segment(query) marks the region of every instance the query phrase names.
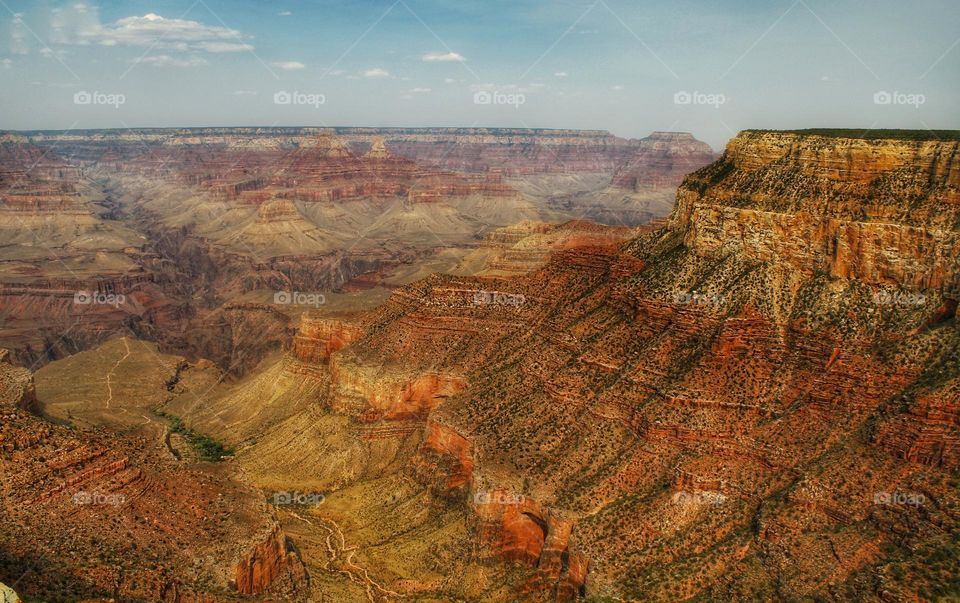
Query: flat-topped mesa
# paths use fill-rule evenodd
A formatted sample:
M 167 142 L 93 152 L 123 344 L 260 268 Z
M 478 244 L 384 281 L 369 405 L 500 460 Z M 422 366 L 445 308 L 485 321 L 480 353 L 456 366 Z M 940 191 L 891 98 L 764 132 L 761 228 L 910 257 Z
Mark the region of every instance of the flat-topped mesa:
M 24 137 L 5 134 L 5 140 L 0 141 L 0 190 L 9 191 L 13 190 L 41 188 L 59 191 L 72 190 L 72 186 L 81 180 L 81 170 L 69 164 L 50 150 L 27 143 Z
M 924 289 L 955 288 L 960 275 L 960 164 L 957 138 L 941 141 L 925 132 L 858 138 L 824 132 L 790 132 L 744 131 L 730 141 L 721 159 L 689 176 L 680 187 L 670 225 L 683 231 L 684 243 L 698 254 L 710 256 L 735 251 L 760 260 L 784 262 L 806 272 L 824 271 L 836 277 L 857 279 L 870 284 L 885 284 Z
M 288 221 L 301 219 L 302 217 L 293 202 L 285 199 L 273 199 L 260 204 L 257 209 L 257 223 L 267 223 Z
M 317 136 L 313 137 L 302 142 L 300 146 L 301 148 L 314 150 L 323 156 L 331 158 L 343 158 L 352 157 L 353 155 L 347 143 L 329 132 L 324 132 Z
M 683 133 L 656 133 L 644 140 L 621 138 L 606 131 L 584 130 L 505 128 L 366 128 L 344 127 L 318 128 L 307 127 L 251 128 L 190 128 L 88 131 L 84 132 L 31 132 L 29 138 L 36 143 L 64 145 L 107 146 L 112 150 L 142 150 L 144 144 L 184 151 L 227 148 L 256 150 L 321 149 L 326 156 L 344 158 L 352 154 L 351 148 L 361 149 L 381 138 L 392 155 L 412 159 L 421 165 L 463 172 L 492 173 L 516 176 L 540 174 L 612 173 L 657 139 L 666 144 L 688 145 L 688 141 Z M 674 187 L 682 174 L 697 168 L 703 163 L 691 166 L 669 182 Z
M 686 175 L 714 161 L 716 155 L 709 145 L 696 139 L 692 134 L 684 132 L 669 132 L 655 131 L 649 136 L 640 140 L 638 148 L 632 158 L 618 168 L 614 174 L 612 183 L 616 186 L 636 191 L 648 187 L 668 187 L 678 186 Z
M 50 151 L 22 141 L 22 137 L 5 134 L 0 144 L 0 213 L 15 214 L 26 216 L 37 215 L 88 215 L 91 214 L 74 188 L 82 176 L 79 168 L 70 165 Z
M 391 153 L 387 150 L 384 139 L 381 137 L 376 137 L 372 142 L 370 149 L 368 151 L 364 156 L 365 158 L 377 160 L 391 158 Z
M 29 139 L 25 136 L 8 132 L 0 134 L 0 144 L 25 144 L 29 142 Z

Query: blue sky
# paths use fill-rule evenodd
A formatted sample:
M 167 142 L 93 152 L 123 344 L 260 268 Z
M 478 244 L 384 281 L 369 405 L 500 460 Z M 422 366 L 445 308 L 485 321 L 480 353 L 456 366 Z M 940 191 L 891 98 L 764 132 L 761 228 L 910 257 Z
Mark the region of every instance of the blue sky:
M 739 129 L 820 127 L 960 129 L 960 11 L 954 0 L 908 3 L 883 0 L 654 1 L 560 0 L 550 2 L 486 0 L 282 1 L 170 0 L 110 2 L 0 0 L 0 129 L 62 129 L 224 125 L 485 126 L 607 129 L 620 136 L 641 137 L 653 130 L 687 130 L 718 148 Z

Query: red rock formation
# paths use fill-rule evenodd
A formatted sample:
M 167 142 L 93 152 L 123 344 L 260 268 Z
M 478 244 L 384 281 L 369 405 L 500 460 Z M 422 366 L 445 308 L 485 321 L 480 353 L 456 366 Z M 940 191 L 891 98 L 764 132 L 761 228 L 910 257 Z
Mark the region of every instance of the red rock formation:
M 434 454 L 440 457 L 445 468 L 445 476 L 444 487 L 446 492 L 456 491 L 467 486 L 471 483 L 474 463 L 472 456 L 472 446 L 469 440 L 450 427 L 435 422 L 427 421 L 422 450 L 429 454 Z
M 237 563 L 235 571 L 235 587 L 240 594 L 262 594 L 283 574 L 288 574 L 294 583 L 302 581 L 305 576 L 304 569 L 298 555 L 288 547 L 287 539 L 280 527 L 275 525 L 264 541 L 258 544 Z
M 362 328 L 357 324 L 346 320 L 335 318 L 316 318 L 303 316 L 296 335 L 293 340 L 293 355 L 302 362 L 314 364 L 327 364 L 332 353 L 338 351 L 351 343 L 362 335 Z
M 582 595 L 590 561 L 583 554 L 570 550 L 570 540 L 574 525 L 573 521 L 561 519 L 556 514 L 544 511 L 533 501 L 501 489 L 495 489 L 488 492 L 480 492 L 475 495 L 473 508 L 479 520 L 478 542 L 484 554 L 493 556 L 504 561 L 515 562 L 536 568 L 536 572 L 527 583 L 521 586 L 521 592 L 554 592 L 557 600 L 570 600 Z

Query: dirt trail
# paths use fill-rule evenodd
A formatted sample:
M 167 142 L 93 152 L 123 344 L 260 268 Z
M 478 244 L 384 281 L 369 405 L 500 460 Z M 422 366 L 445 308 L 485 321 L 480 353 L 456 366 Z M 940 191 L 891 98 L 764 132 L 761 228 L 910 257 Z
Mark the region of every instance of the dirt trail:
M 106 402 L 106 407 L 110 408 L 113 400 L 112 379 L 114 373 L 121 363 L 127 359 L 131 354 L 127 338 L 123 337 L 122 339 L 126 352 L 124 356 L 116 362 L 107 375 L 106 382 L 108 390 L 108 398 Z
M 368 601 L 372 603 L 379 601 L 389 601 L 393 598 L 404 598 L 405 595 L 387 589 L 373 579 L 366 568 L 354 562 L 353 557 L 358 550 L 357 545 L 347 546 L 342 530 L 336 522 L 330 519 L 315 517 L 316 523 L 303 517 L 291 510 L 289 514 L 299 520 L 312 526 L 322 529 L 326 533 L 321 538 L 327 550 L 328 557 L 322 566 L 325 571 L 339 573 L 348 577 L 351 581 L 364 587 Z

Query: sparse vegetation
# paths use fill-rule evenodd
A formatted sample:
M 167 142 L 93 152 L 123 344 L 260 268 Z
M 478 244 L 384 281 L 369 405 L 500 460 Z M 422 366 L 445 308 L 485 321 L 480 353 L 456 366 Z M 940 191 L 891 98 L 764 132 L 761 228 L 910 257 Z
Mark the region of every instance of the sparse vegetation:
M 182 421 L 179 417 L 165 413 L 158 410 L 156 414 L 168 420 L 170 424 L 170 428 L 171 432 L 181 435 L 195 450 L 198 454 L 201 460 L 211 462 L 219 462 L 233 454 L 233 450 L 219 442 L 205 435 L 196 433 L 184 425 Z

